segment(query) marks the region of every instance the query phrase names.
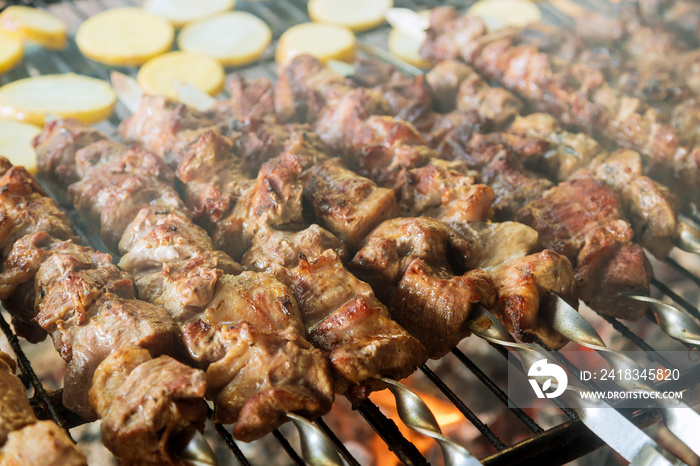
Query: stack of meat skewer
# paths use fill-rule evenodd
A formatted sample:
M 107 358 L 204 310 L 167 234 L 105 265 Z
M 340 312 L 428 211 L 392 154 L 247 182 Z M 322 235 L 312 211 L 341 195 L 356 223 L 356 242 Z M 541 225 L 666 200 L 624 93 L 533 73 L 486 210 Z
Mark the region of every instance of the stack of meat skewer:
M 329 411 L 335 391 L 358 403 L 384 384 L 380 378 L 401 380 L 430 358 L 440 358 L 468 334 L 466 323 L 475 306 L 487 307 L 522 341 L 539 340 L 555 350 L 568 342 L 539 311 L 553 300 L 584 301 L 600 313 L 633 320 L 645 315 L 645 304 L 622 297 L 621 291 L 648 295 L 652 273 L 643 248 L 663 258 L 679 235 L 679 200 L 694 200 L 697 170 L 691 162 L 699 151 L 679 145 L 659 152 L 652 139 L 616 137 L 633 123 L 611 117 L 610 108 L 622 110 L 622 92 L 588 74 L 579 52 L 576 66 L 561 66 L 564 48 L 545 56 L 530 45 L 543 34 L 487 36 L 477 20 L 460 18 L 447 9 L 434 10 L 424 53 L 441 63 L 424 78 L 405 77 L 376 62 L 361 62 L 355 75 L 347 79 L 307 55 L 296 58 L 280 72 L 278 83 L 234 77 L 231 98 L 202 113 L 159 97 L 144 96 L 137 111 L 119 127 L 127 147 L 73 121 L 51 121 L 36 141 L 41 176 L 53 183 L 112 251 L 122 256 L 116 268 L 108 255 L 78 245 L 66 218 L 22 169 L 8 166 L 1 182 L 4 210 L 15 213 L 2 239 L 5 261 L 0 279 L 0 294 L 20 333 L 36 341 L 48 332 L 68 365 L 63 402 L 86 419 L 103 418 L 104 443 L 125 461 L 145 457 L 154 463 L 175 461 L 167 440 L 190 426 L 201 428 L 207 411 L 203 396 L 214 402 L 213 420 L 234 425 L 234 437 L 250 441 L 275 429 L 292 412 L 313 419 Z M 168 387 L 134 427 L 118 424 L 123 415 L 143 403 L 155 386 Z M 650 122 L 652 108 L 633 114 L 634 123 L 674 136 L 671 126 Z M 522 54 L 533 57 L 523 75 L 511 63 Z M 451 34 L 456 30 L 475 31 L 465 44 Z M 552 114 L 521 115 L 527 104 Z M 602 106 L 603 96 L 618 96 L 619 106 Z M 490 85 L 473 70 L 517 93 Z M 609 149 L 611 139 L 619 141 L 627 150 Z M 586 89 L 569 90 L 574 76 Z M 672 184 L 673 190 L 648 177 L 648 173 Z M 604 147 L 585 133 L 603 137 Z M 547 76 L 539 79 L 534 65 Z

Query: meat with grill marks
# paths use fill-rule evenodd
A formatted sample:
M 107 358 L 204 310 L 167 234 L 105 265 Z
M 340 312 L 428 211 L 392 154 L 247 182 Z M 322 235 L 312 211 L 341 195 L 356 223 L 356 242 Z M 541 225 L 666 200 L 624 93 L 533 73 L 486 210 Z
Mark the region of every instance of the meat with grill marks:
M 139 143 L 147 150 L 162 158 L 171 169 L 175 170 L 189 146 L 196 142 L 202 134 L 209 130 L 217 130 L 216 126 L 207 116 L 193 110 L 183 104 L 172 101 L 164 97 L 144 95 L 136 112 L 124 120 L 119 126 L 119 133 L 127 143 Z
M 101 431 L 103 444 L 116 454 L 124 464 L 177 464 L 181 461 L 175 456 L 177 434 L 186 429 L 196 429 L 203 431 L 208 407 L 203 400 L 206 389 L 204 372 L 185 365 L 168 356 L 153 357 L 143 348 L 136 346 L 124 346 L 114 351 L 97 368 L 89 394 L 90 402 L 101 418 Z
M 282 334 L 265 333 L 246 322 L 235 325 L 212 325 L 199 320 L 184 324 L 183 338 L 193 358 L 207 368 L 207 397 L 215 402 L 213 421 L 227 424 L 236 421 L 233 431 L 234 438 L 245 441 L 255 440 L 277 427 L 285 421 L 285 413 L 292 412 L 313 419 L 325 414 L 330 409 L 334 396 L 333 381 L 323 355 L 293 330 Z
M 376 297 L 370 285 L 357 279 L 343 265 L 335 252 L 328 250 L 312 263 L 301 257 L 299 264 L 291 269 L 280 268 L 275 274 L 288 285 L 297 300 L 306 327 L 309 340 L 325 354 L 336 375 L 336 391 L 347 395 L 356 400 L 364 399 L 370 389 L 383 387 L 376 377 L 388 377 L 399 380 L 409 375 L 426 360 L 427 354 L 423 345 L 392 320 L 386 308 Z
M 254 185 L 244 192 L 229 215 L 215 225 L 212 236 L 216 247 L 225 251 L 237 260 L 249 248 L 256 233 L 263 228 L 297 229 L 303 225 L 302 206 L 303 185 L 300 176 L 302 172 L 301 160 L 291 153 L 283 153 L 278 157 L 265 163 L 261 169 Z
M 83 453 L 68 436 L 65 431 L 52 421 L 38 421 L 27 397 L 27 391 L 20 379 L 15 374 L 15 362 L 6 354 L 0 351 L 0 465 L 5 466 L 30 465 L 42 464 L 49 466 L 86 466 L 87 462 Z
M 332 159 L 316 165 L 303 175 L 305 201 L 311 205 L 318 223 L 333 233 L 351 250 L 355 249 L 370 230 L 384 220 L 397 216 L 399 211 L 394 190 L 378 187 L 370 180 L 360 176 L 345 168 L 339 159 Z
M 242 264 L 246 268 L 261 272 L 273 272 L 276 265 L 287 268 L 295 267 L 299 262 L 301 254 L 309 261 L 314 261 L 330 248 L 344 261 L 348 258 L 347 248 L 338 238 L 328 231 L 315 224 L 305 229 L 297 232 L 284 231 L 269 229 L 263 229 L 255 235 L 252 246 L 243 257 Z
M 529 203 L 518 212 L 518 219 L 536 229 L 544 246 L 568 257 L 575 266 L 579 297 L 599 312 L 626 319 L 639 319 L 644 313 L 646 305 L 617 296 L 619 291 L 633 291 L 648 294 L 652 272 L 643 250 L 639 245 L 632 243 L 634 232 L 629 224 L 625 221 L 617 198 L 611 190 L 602 183 L 591 178 L 580 178 L 561 183 L 550 191 L 540 200 Z

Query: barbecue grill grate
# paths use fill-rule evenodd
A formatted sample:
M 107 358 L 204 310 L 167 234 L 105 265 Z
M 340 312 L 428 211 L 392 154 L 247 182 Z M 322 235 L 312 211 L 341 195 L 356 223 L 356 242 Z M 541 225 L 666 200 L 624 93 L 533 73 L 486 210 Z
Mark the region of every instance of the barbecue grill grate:
M 604 443 L 586 428 L 573 410 L 560 401 L 554 400 L 570 420 L 546 431 L 522 409 L 513 406 L 505 392 L 461 350 L 455 348 L 451 354 L 465 367 L 504 405 L 509 407 L 522 424 L 533 433 L 532 437 L 513 445 L 506 445 L 427 365 L 420 368 L 426 377 L 443 393 L 498 451 L 482 461 L 487 465 L 526 464 L 535 459 L 542 464 L 562 464 L 580 457 L 600 447 Z M 107 79 L 110 69 L 82 57 L 72 40 L 65 52 L 32 51 L 24 61 L 22 67 L 0 76 L 0 84 L 27 76 L 49 73 L 76 72 Z M 39 380 L 10 325 L 0 313 L 0 325 L 17 357 L 23 382 L 34 389 L 32 403 L 40 418 L 53 420 L 67 430 L 84 422 L 62 406 L 60 392 L 47 391 Z M 413 444 L 403 436 L 394 422 L 386 417 L 376 405 L 366 399 L 358 408 L 359 413 L 373 428 L 399 460 L 408 465 L 428 464 L 427 460 Z M 111 7 L 136 5 L 135 0 L 79 0 L 73 1 L 40 0 L 0 1 L 0 10 L 11 4 L 25 4 L 48 9 L 64 19 L 73 31 L 82 20 L 97 12 Z M 237 8 L 257 15 L 269 24 L 275 37 L 294 23 L 309 21 L 304 0 L 284 1 L 239 1 Z M 617 319 L 605 317 L 615 331 L 667 367 L 673 367 L 654 348 Z M 700 320 L 699 309 L 664 282 L 655 279 L 653 287 Z M 700 278 L 673 258 L 665 260 L 666 268 L 674 272 L 670 279 L 675 284 L 685 280 L 700 289 Z M 244 70 L 245 74 L 275 77 L 275 65 L 269 50 L 260 61 Z M 215 424 L 215 430 L 241 465 L 251 464 L 223 425 Z M 646 427 L 660 421 L 658 410 L 645 409 L 625 413 L 637 426 Z M 329 437 L 347 463 L 352 466 L 360 464 L 323 420 L 315 422 Z M 293 464 L 305 464 L 298 453 L 278 429 L 273 434 Z M 119 103 L 115 114 L 99 128 L 110 135 L 116 135 L 116 126 L 129 112 Z M 86 229 L 76 213 L 71 211 L 69 216 L 87 242 L 97 249 L 106 250 L 100 240 L 86 234 Z M 396 6 L 416 10 L 436 6 L 438 2 L 426 0 L 396 0 Z M 545 21 L 562 24 L 568 18 L 543 4 Z M 361 35 L 360 42 L 373 43 L 386 36 L 386 28 Z M 580 0 L 581 5 L 591 8 L 605 8 L 605 0 Z M 684 374 L 682 378 L 686 387 L 699 383 L 700 374 Z M 464 8 L 469 2 L 456 0 L 438 3 Z M 576 372 L 575 367 L 561 355 L 562 362 Z M 507 350 L 494 345 L 497 351 L 507 357 Z M 123 71 L 134 76 L 137 70 L 129 68 Z M 693 211 L 691 220 L 700 221 L 700 217 Z M 663 265 L 654 261 L 655 269 Z

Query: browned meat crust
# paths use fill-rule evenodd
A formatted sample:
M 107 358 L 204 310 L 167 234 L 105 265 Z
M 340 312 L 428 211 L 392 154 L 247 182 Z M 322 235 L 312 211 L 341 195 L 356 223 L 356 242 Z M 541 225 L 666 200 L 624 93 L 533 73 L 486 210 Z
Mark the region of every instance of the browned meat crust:
M 211 326 L 201 321 L 195 321 L 184 325 L 183 338 L 193 358 L 206 367 L 207 387 L 207 398 L 215 402 L 213 420 L 227 424 L 235 422 L 233 433 L 235 438 L 245 441 L 258 439 L 285 422 L 285 413 L 290 412 L 314 419 L 328 412 L 331 406 L 334 394 L 332 377 L 322 353 L 314 348 L 295 331 L 274 334 L 262 332 L 246 322 L 234 326 L 224 325 Z

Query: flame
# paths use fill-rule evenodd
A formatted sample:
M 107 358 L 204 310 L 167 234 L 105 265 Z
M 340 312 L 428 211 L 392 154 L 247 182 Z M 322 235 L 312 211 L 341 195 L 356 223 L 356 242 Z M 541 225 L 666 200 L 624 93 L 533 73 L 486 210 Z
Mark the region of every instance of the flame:
M 435 440 L 411 430 L 403 424 L 398 414 L 394 397 L 387 389 L 379 392 L 373 392 L 370 396 L 371 401 L 377 405 L 387 417 L 394 421 L 405 438 L 414 444 L 419 451 L 425 456 L 432 449 L 437 447 Z M 443 432 L 450 426 L 466 420 L 457 407 L 432 395 L 414 389 L 430 409 L 434 415 L 437 422 Z M 380 437 L 376 436 L 373 441 L 371 447 L 374 453 L 377 465 L 388 465 L 392 466 L 401 464 L 397 458 L 389 449 Z

